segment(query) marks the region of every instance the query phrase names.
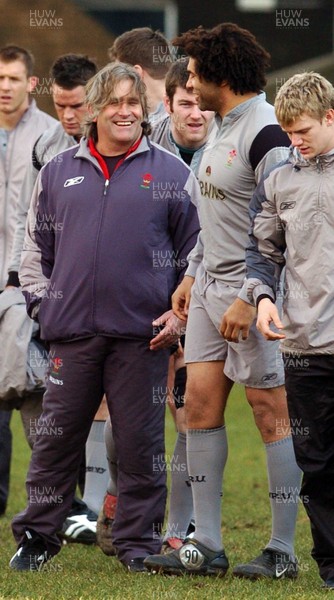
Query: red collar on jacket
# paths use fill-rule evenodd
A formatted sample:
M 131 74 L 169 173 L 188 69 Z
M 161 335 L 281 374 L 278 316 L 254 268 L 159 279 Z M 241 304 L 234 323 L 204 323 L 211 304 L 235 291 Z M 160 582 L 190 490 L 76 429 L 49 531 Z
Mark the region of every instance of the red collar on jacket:
M 104 159 L 98 151 L 94 142 L 92 138 L 89 138 L 88 143 L 88 147 L 91 154 L 93 156 L 96 158 L 101 168 L 106 179 L 110 180 L 110 176 L 107 165 Z M 119 160 L 115 167 L 114 172 L 120 166 L 129 155 L 137 149 L 142 139 L 142 135 L 128 150 L 124 156 Z

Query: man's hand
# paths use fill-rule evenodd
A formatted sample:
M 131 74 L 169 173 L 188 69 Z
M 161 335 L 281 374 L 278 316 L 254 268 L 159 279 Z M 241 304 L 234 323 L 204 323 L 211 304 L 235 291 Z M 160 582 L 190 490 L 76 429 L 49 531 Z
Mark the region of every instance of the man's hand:
M 179 337 L 185 333 L 185 327 L 184 322 L 174 315 L 173 311 L 169 310 L 152 322 L 153 327 L 160 328 L 164 325 L 164 326 L 154 338 L 150 342 L 150 350 L 157 350 L 170 347 L 178 342 Z
M 228 341 L 238 343 L 240 335 L 241 333 L 242 340 L 246 340 L 249 334 L 249 330 L 256 315 L 256 308 L 239 298 L 237 298 L 231 305 L 224 314 L 222 320 L 220 330 L 221 335 Z
M 272 331 L 269 326 L 272 322 L 278 330 L 283 328 L 283 326 L 279 316 L 276 306 L 269 298 L 263 298 L 258 305 L 258 309 L 257 328 L 264 337 L 268 340 L 272 340 L 283 339 L 286 337 L 285 334 Z
M 187 320 L 190 300 L 191 294 L 191 289 L 194 282 L 194 278 L 186 275 L 180 284 L 177 288 L 172 296 L 172 306 L 174 314 L 180 319 L 184 321 Z

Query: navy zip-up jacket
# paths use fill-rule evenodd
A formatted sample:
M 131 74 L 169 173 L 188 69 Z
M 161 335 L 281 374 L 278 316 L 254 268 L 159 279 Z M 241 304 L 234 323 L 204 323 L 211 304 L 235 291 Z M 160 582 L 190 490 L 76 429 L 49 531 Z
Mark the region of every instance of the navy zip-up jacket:
M 43 167 L 36 183 L 29 212 L 20 272 L 20 280 L 27 302 L 28 313 L 40 323 L 42 338 L 49 341 L 70 340 L 101 334 L 110 336 L 152 339 L 152 321 L 170 308 L 170 296 L 182 278 L 187 265 L 186 256 L 196 243 L 199 227 L 196 207 L 200 194 L 199 186 L 193 173 L 180 159 L 143 137 L 137 149 L 129 154 L 108 179 L 97 158 L 91 154 L 86 138 L 82 138 L 80 145 L 59 154 Z

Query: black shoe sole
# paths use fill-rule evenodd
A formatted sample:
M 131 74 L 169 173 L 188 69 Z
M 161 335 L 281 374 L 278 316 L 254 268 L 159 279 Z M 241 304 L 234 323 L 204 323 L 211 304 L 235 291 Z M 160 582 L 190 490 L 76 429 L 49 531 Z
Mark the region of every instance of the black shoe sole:
M 190 570 L 182 568 L 172 567 L 167 569 L 164 567 L 153 567 L 147 566 L 147 569 L 153 574 L 157 574 L 171 576 L 213 576 L 217 577 L 222 578 L 226 575 L 228 568 L 224 571 L 216 569 L 204 568 L 206 569 Z

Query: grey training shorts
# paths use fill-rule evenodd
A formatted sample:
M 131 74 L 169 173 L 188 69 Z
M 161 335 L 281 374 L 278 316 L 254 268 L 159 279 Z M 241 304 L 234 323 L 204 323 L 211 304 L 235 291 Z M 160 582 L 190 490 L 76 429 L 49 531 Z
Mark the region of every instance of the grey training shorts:
M 219 330 L 223 314 L 238 296 L 240 288 L 228 286 L 221 281 L 209 276 L 202 265 L 200 265 L 193 285 L 186 332 L 185 349 L 185 363 L 216 361 L 225 361 L 224 372 L 231 380 L 252 388 L 273 388 L 284 384 L 284 374 L 283 363 L 279 346 L 279 342 L 266 341 L 256 329 L 255 319 L 251 327 L 248 339 L 238 343 L 228 342 L 220 335 Z

